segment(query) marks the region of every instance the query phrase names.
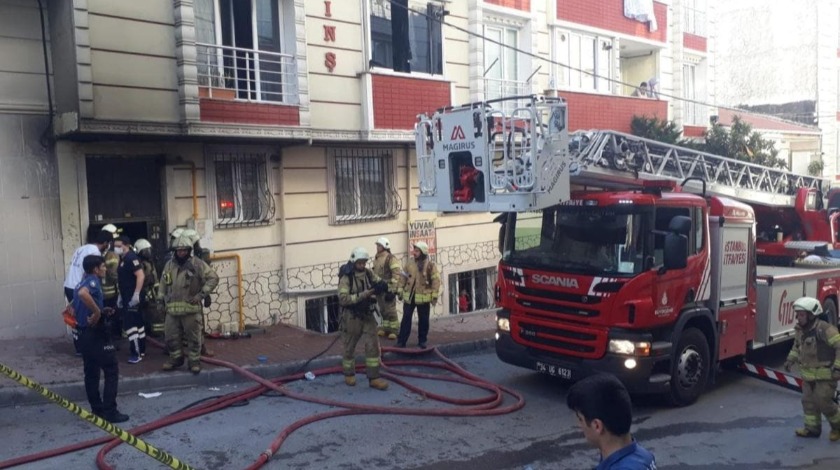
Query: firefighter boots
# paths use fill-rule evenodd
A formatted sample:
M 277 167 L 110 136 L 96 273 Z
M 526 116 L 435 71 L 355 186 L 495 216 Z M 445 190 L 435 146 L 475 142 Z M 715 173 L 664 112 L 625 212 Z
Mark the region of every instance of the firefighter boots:
M 388 334 L 388 339 L 391 340 L 395 340 L 397 339 L 397 335 L 395 333 L 392 333 Z
M 345 384 L 349 386 L 355 386 L 356 384 L 356 377 L 354 376 L 346 376 L 344 377 L 345 381 Z
M 173 361 L 172 359 L 169 359 L 163 364 L 162 369 L 165 371 L 171 371 L 182 366 L 184 363 L 184 361 L 182 357 L 181 359 Z
M 385 334 L 384 330 L 378 330 L 377 334 L 380 338 L 381 337 L 385 336 Z
M 189 364 L 189 368 L 191 373 L 195 374 L 199 374 L 201 370 L 201 366 L 200 362 L 195 362 L 191 361 Z
M 383 391 L 387 390 L 389 385 L 388 382 L 381 378 L 374 378 L 376 379 L 371 379 L 369 382 L 369 386 L 372 388 Z
M 800 437 L 811 438 L 816 438 L 820 437 L 820 433 L 821 432 L 812 430 L 805 428 L 800 428 L 795 431 L 796 436 Z

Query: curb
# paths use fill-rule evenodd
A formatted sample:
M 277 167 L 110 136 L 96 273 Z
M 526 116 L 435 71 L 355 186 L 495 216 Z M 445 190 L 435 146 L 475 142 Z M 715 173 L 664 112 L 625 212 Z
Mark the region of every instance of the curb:
M 158 372 L 143 377 L 119 378 L 119 394 L 121 395 L 195 387 L 209 387 L 250 382 L 229 368 L 218 367 L 211 370 L 203 370 L 201 374 L 194 375 L 186 371 L 172 373 Z M 0 389 L 0 408 L 28 405 L 52 403 L 45 398 L 28 388 L 21 386 L 13 386 Z M 495 343 L 491 337 L 475 340 L 438 345 L 438 350 L 445 355 L 454 356 L 467 354 L 493 348 Z M 243 366 L 248 370 L 265 378 L 272 378 L 292 374 L 305 364 L 307 360 L 296 360 L 296 361 L 265 365 Z M 83 381 L 52 384 L 41 384 L 50 390 L 72 401 L 87 403 Z M 318 358 L 309 363 L 308 369 L 319 369 L 334 366 L 340 363 L 341 357 L 337 355 Z M 398 356 L 398 353 L 387 353 L 385 357 L 392 358 Z

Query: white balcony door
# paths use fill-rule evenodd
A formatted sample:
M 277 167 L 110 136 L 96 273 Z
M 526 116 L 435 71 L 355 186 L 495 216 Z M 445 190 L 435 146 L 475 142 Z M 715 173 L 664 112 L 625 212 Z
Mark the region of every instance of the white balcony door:
M 485 92 L 486 100 L 518 95 L 524 93 L 522 85 L 519 81 L 519 67 L 516 49 L 519 43 L 518 38 L 518 30 L 511 28 L 492 26 L 487 26 L 484 33 L 489 40 L 484 42 L 484 66 Z

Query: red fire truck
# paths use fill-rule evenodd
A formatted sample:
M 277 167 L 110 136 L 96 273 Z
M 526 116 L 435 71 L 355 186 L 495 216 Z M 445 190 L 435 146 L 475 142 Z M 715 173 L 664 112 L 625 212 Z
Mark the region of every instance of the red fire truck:
M 836 323 L 840 267 L 829 258 L 815 265 L 758 266 L 757 246 L 777 250 L 775 259 L 815 248 L 835 248 L 814 237 L 835 238 L 827 232 L 836 211 L 823 208 L 823 194 L 828 182 L 609 131 L 568 134 L 566 105 L 561 99 L 533 96 L 511 98 L 444 109 L 418 119 L 417 150 L 421 211 L 499 212 L 501 260 L 499 266 L 496 352 L 502 361 L 573 381 L 599 371 L 617 375 L 635 393 L 665 393 L 678 405 L 692 404 L 712 380 L 718 362 L 743 356 L 749 351 L 793 338 L 793 301 L 804 294 L 821 299 L 829 319 Z M 801 223 L 780 216 L 765 223 L 760 218 L 799 211 Z M 757 233 L 757 229 L 774 230 L 773 236 Z

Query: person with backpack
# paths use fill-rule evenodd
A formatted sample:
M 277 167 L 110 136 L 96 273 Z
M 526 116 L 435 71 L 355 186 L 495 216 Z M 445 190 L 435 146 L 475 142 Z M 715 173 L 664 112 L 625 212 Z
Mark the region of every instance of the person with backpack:
M 377 252 L 373 262 L 373 271 L 377 276 L 388 284 L 388 292 L 377 298 L 378 307 L 382 318 L 382 324 L 378 330 L 378 336 L 382 337 L 386 336 L 391 340 L 396 340 L 399 326 L 396 304 L 396 297 L 401 271 L 402 271 L 399 259 L 390 252 L 390 241 L 385 237 L 381 237 L 376 242 L 376 248 Z
M 389 383 L 380 377 L 380 348 L 377 333 L 377 320 L 374 313 L 378 296 L 384 295 L 388 290 L 388 285 L 366 267 L 369 256 L 365 248 L 357 247 L 352 252 L 348 263 L 340 269 L 338 289 L 339 304 L 342 308 L 341 321 L 339 328 L 343 344 L 342 368 L 347 386 L 356 386 L 355 367 L 355 349 L 360 340 L 364 341 L 366 373 L 370 387 L 382 391 L 387 390 Z
M 404 303 L 403 310 L 403 316 L 397 341 L 397 346 L 404 348 L 411 333 L 413 314 L 416 307 L 418 315 L 418 347 L 426 348 L 430 314 L 431 307 L 437 304 L 441 281 L 439 271 L 435 265 L 429 258 L 429 246 L 424 242 L 416 242 L 413 247 L 412 253 L 413 259 L 406 262 L 401 278 L 399 292 Z

